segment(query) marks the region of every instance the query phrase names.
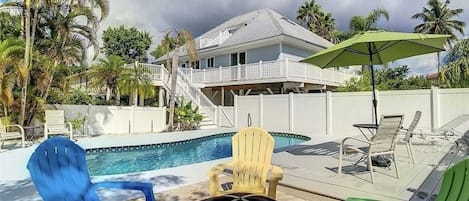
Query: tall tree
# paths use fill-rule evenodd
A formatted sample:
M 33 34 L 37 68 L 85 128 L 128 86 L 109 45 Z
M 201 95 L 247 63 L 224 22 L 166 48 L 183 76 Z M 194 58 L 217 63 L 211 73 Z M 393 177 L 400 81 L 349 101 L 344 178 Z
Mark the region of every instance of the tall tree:
M 104 59 L 99 59 L 99 63 L 95 65 L 89 70 L 88 74 L 91 79 L 90 82 L 90 86 L 101 91 L 105 90 L 106 97 L 106 101 L 110 101 L 111 97 L 114 96 L 117 104 L 120 99 L 120 95 L 118 86 L 118 82 L 122 76 L 123 71 L 124 73 L 125 67 L 124 69 L 125 61 L 118 56 L 111 55 Z
M 118 86 L 123 95 L 129 95 L 129 105 L 137 105 L 140 96 L 140 105 L 143 106 L 144 100 L 147 97 L 155 95 L 155 91 L 150 78 L 150 73 L 149 69 L 135 62 L 134 66 L 129 68 L 125 68 L 121 75 L 121 78 L 118 83 Z
M 377 22 L 383 17 L 387 20 L 389 20 L 389 14 L 387 10 L 380 8 L 376 9 L 373 9 L 368 15 L 364 16 L 353 16 L 350 21 L 350 28 L 353 33 L 361 32 L 366 31 L 375 30 L 379 29 L 378 26 Z
M 449 51 L 445 58 L 447 63 L 442 69 L 440 78 L 442 82 L 441 83 L 443 87 L 460 88 L 469 88 L 469 39 L 462 39 L 455 44 Z
M 174 128 L 174 111 L 176 99 L 176 89 L 178 72 L 179 58 L 179 47 L 182 41 L 184 41 L 187 50 L 189 61 L 194 61 L 198 60 L 197 49 L 191 33 L 186 30 L 182 30 L 178 32 L 176 30 L 175 50 L 174 48 L 172 57 L 171 78 L 171 83 L 170 85 L 171 89 L 170 98 L 169 125 L 169 129 L 171 132 Z
M 303 26 L 307 27 L 312 32 L 317 34 L 325 39 L 331 41 L 329 42 L 336 43 L 340 41 L 337 36 L 337 32 L 335 26 L 335 19 L 333 18 L 331 13 L 325 13 L 322 9 L 320 5 L 316 4 L 315 0 L 310 0 L 312 1 L 307 1 L 298 9 L 297 14 L 297 18 Z
M 115 28 L 109 27 L 104 31 L 102 36 L 103 44 L 104 51 L 107 56 L 112 55 L 116 55 L 121 57 L 125 62 L 129 63 L 133 63 L 134 61 L 145 62 L 147 61 L 147 52 L 151 44 L 151 37 L 148 32 L 144 31 L 140 31 L 135 27 L 126 28 L 122 25 Z
M 464 35 L 464 30 L 465 22 L 453 19 L 459 15 L 465 10 L 458 8 L 460 9 L 451 9 L 447 6 L 451 3 L 449 0 L 442 2 L 439 0 L 428 0 L 427 5 L 429 7 L 423 7 L 422 13 L 417 13 L 411 17 L 414 19 L 418 19 L 422 20 L 422 23 L 416 26 L 414 31 L 418 33 L 443 34 L 447 34 L 452 36 L 447 40 L 447 45 L 451 45 L 457 37 L 455 32 L 458 32 Z M 440 76 L 440 54 L 441 53 L 437 52 L 437 72 Z M 439 78 L 438 80 L 438 87 L 439 85 Z
M 163 37 L 160 43 L 150 54 L 156 59 L 160 58 L 162 56 L 166 55 L 166 66 L 169 70 L 170 66 L 170 56 L 168 53 L 175 49 L 175 47 L 176 39 L 169 36 L 170 32 L 167 32 Z

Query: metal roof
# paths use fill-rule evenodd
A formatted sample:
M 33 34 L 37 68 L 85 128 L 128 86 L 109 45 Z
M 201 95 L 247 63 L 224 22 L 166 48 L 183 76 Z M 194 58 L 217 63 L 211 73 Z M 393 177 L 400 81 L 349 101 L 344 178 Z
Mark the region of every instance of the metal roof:
M 333 45 L 333 44 L 291 20 L 268 8 L 257 10 L 232 18 L 210 30 L 198 37 L 194 39 L 198 49 L 210 50 L 214 50 L 256 41 L 273 37 L 284 35 L 299 39 L 308 43 L 321 47 L 326 48 Z M 221 43 L 214 45 L 200 48 L 201 40 L 219 37 L 220 33 L 228 33 L 228 31 L 233 33 L 227 35 L 227 38 L 221 41 Z M 184 56 L 187 54 L 184 46 L 181 46 L 179 55 Z M 155 61 L 164 61 L 167 57 L 164 55 Z M 168 54 L 172 55 L 172 52 Z

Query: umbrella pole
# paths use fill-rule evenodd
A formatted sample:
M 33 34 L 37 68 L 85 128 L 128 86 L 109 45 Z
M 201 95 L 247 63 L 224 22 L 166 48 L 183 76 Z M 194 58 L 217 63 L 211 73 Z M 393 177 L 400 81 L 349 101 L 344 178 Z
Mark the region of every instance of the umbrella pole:
M 369 53 L 370 63 L 371 72 L 372 86 L 373 99 L 372 102 L 373 104 L 374 120 L 375 125 L 378 125 L 377 114 L 377 102 L 378 102 L 376 98 L 375 87 L 375 81 L 374 74 L 373 61 L 372 54 L 373 54 L 372 50 L 371 43 L 367 43 Z

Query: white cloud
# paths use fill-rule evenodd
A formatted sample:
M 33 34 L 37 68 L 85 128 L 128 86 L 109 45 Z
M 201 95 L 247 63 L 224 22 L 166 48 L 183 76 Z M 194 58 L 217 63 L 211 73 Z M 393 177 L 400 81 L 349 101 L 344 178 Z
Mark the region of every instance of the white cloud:
M 153 37 L 153 43 L 151 49 L 158 43 L 165 32 L 185 28 L 192 32 L 195 37 L 231 18 L 257 9 L 266 8 L 270 8 L 291 19 L 295 20 L 297 9 L 305 1 L 279 0 L 257 0 L 253 1 L 227 0 L 110 0 L 110 15 L 101 24 L 99 34 L 109 26 L 117 26 L 121 25 L 130 26 L 134 26 L 142 30 L 148 31 Z M 372 0 L 316 0 L 322 7 L 324 11 L 331 12 L 336 21 L 337 26 L 342 30 L 348 29 L 350 17 L 358 15 L 365 15 L 373 9 L 378 8 L 385 8 L 390 14 L 390 18 L 388 22 L 380 20 L 379 24 L 384 28 L 396 31 L 412 32 L 414 26 L 420 22 L 409 18 L 414 14 L 421 11 L 423 6 L 426 6 L 427 0 Z M 430 63 L 431 56 L 423 56 L 399 61 L 399 63 L 405 64 L 409 64 L 413 73 L 418 74 L 430 72 L 429 67 L 423 66 L 437 66 Z M 466 0 L 452 0 L 450 8 L 462 8 L 466 10 L 458 19 L 469 23 L 469 6 Z M 465 27 L 465 33 L 469 35 L 469 24 Z

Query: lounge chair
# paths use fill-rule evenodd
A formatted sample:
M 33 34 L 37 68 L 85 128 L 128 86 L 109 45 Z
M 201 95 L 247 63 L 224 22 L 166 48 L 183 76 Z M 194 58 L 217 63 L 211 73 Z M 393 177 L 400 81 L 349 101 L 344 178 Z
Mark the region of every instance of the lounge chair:
M 441 185 L 441 187 L 436 199 L 436 201 L 444 201 L 465 200 L 463 201 L 469 200 L 469 158 L 462 161 L 451 167 L 445 171 Z
M 45 141 L 38 146 L 29 160 L 27 167 L 28 168 L 33 182 L 37 190 L 44 201 L 73 200 L 96 201 L 100 200 L 95 190 L 102 187 L 109 188 L 130 189 L 142 191 L 145 195 L 146 201 L 155 201 L 151 183 L 119 181 L 115 181 L 95 183 L 91 183 L 90 178 L 86 164 L 85 151 L 73 142 L 63 137 L 55 137 Z
M 416 135 L 415 131 L 414 131 L 421 117 L 422 112 L 420 111 L 416 111 L 414 118 L 408 128 L 404 129 L 401 129 L 401 132 L 405 134 L 404 141 L 406 144 L 408 155 L 411 159 L 413 164 L 415 164 L 415 158 L 413 153 L 412 142 L 412 138 L 415 133 Z
M 343 139 L 340 146 L 338 168 L 338 174 L 342 174 L 342 160 L 344 153 L 344 148 L 352 149 L 365 155 L 367 159 L 367 166 L 370 171 L 371 178 L 371 182 L 374 183 L 374 175 L 372 161 L 372 156 L 391 155 L 393 159 L 396 173 L 396 177 L 399 178 L 399 172 L 397 166 L 395 149 L 397 136 L 401 127 L 403 119 L 403 115 L 383 115 L 378 126 L 376 133 L 370 140 L 370 141 L 349 137 Z M 345 142 L 349 140 L 353 140 L 369 144 L 365 147 L 345 147 Z
M 25 145 L 25 135 L 24 130 L 21 126 L 16 124 L 11 125 L 7 125 L 5 126 L 0 120 L 0 140 L 1 142 L 0 149 L 3 148 L 4 143 L 6 140 L 17 139 L 21 139 L 22 141 L 22 146 L 24 149 Z M 17 128 L 17 131 L 8 131 L 8 129 L 6 129 L 11 127 L 13 127 Z
M 448 122 L 439 128 L 435 129 L 430 132 L 421 132 L 420 135 L 424 138 L 427 136 L 444 136 L 448 141 L 449 137 L 447 136 L 464 136 L 464 132 L 457 129 L 458 127 L 467 123 L 469 123 L 469 114 L 463 114 Z
M 62 110 L 46 110 L 45 113 L 44 134 L 44 138 L 47 140 L 49 135 L 69 135 L 70 140 L 73 140 L 73 131 L 72 124 L 69 122 L 65 122 L 64 111 Z
M 209 173 L 210 183 L 210 196 L 217 196 L 229 193 L 234 193 L 239 192 L 266 195 L 274 200 L 276 196 L 276 188 L 279 181 L 283 176 L 283 172 L 281 168 L 271 165 L 271 160 L 274 147 L 274 138 L 267 132 L 261 128 L 249 127 L 241 130 L 235 135 L 232 138 L 232 144 L 233 158 L 232 162 L 217 165 L 211 169 Z M 226 168 L 232 168 L 233 172 L 233 182 L 232 189 L 228 191 L 220 191 L 218 177 Z M 266 183 L 269 170 L 271 170 L 268 187 L 268 191 L 266 188 L 267 184 Z

